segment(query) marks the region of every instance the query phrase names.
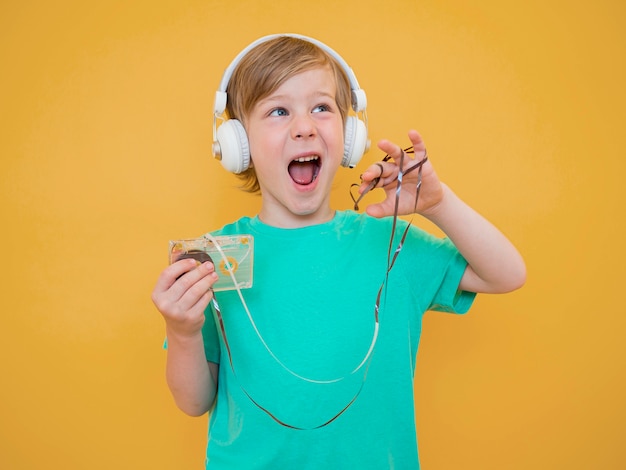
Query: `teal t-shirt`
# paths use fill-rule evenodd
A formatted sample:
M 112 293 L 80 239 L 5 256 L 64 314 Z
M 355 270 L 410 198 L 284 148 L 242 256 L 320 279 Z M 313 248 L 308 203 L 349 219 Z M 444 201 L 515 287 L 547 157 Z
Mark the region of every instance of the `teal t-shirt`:
M 236 291 L 216 292 L 233 363 L 232 369 L 214 309 L 209 307 L 203 331 L 207 360 L 220 363 L 217 400 L 210 414 L 206 464 L 209 469 L 411 469 L 419 468 L 413 401 L 413 376 L 424 311 L 431 310 L 464 313 L 471 307 L 475 294 L 457 290 L 467 264 L 449 240 L 437 238 L 412 226 L 382 292 L 377 326 L 375 314 L 376 297 L 385 278 L 392 218 L 377 219 L 350 211 L 338 212 L 329 223 L 297 229 L 281 229 L 266 225 L 257 218 L 244 218 L 224 227 L 212 235 L 251 234 L 254 238 L 253 287 L 241 291 L 248 313 Z M 399 221 L 393 246 L 394 250 L 407 222 Z M 376 345 L 368 356 L 374 337 Z

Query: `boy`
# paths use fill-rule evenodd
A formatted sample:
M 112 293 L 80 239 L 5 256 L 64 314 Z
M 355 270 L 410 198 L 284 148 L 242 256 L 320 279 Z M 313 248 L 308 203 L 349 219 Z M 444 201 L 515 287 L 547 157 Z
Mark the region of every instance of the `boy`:
M 254 238 L 254 286 L 244 291 L 211 292 L 218 275 L 212 262 L 179 261 L 164 269 L 151 296 L 165 320 L 168 340 L 167 381 L 176 402 L 183 411 L 195 417 L 211 411 L 206 466 L 212 469 L 419 468 L 413 408 L 413 372 L 424 311 L 431 310 L 467 312 L 477 292 L 502 293 L 519 288 L 525 281 L 525 265 L 516 248 L 493 226 L 464 203 L 436 176 L 419 133 L 409 132 L 415 156 L 405 155 L 399 146 L 383 139 L 377 146 L 392 158 L 370 166 L 362 175 L 361 194 L 371 187 L 383 188 L 387 199 L 366 209 L 367 214 L 331 209 L 330 195 L 333 179 L 340 165 L 353 166 L 365 149 L 363 124 L 349 113 L 351 97 L 357 113 L 364 109 L 355 79 L 335 52 L 313 39 L 288 35 L 260 39 L 237 56 L 222 91 L 228 94 L 226 109 L 229 119 L 218 129 L 215 148 L 225 167 L 244 176 L 248 190 L 261 190 L 262 206 L 258 216 L 241 218 L 211 235 L 251 234 Z M 417 213 L 433 221 L 448 237 L 440 240 L 411 225 L 397 257 L 393 257 L 389 239 L 397 222 L 392 247 L 398 246 L 407 224 L 393 217 L 398 200 L 397 215 Z

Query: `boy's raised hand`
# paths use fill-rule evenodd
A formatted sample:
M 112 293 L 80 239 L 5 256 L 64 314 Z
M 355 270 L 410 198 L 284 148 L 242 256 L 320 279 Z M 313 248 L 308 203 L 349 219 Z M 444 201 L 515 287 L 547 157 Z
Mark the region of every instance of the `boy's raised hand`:
M 200 331 L 204 322 L 204 311 L 208 305 L 213 295 L 211 288 L 218 278 L 214 266 L 210 261 L 200 264 L 194 259 L 182 259 L 165 268 L 159 277 L 152 293 L 152 299 L 155 305 L 165 319 L 168 335 L 173 334 L 181 336 L 192 336 Z
M 362 194 L 375 179 L 380 178 L 375 188 L 383 188 L 386 194 L 384 201 L 367 206 L 366 211 L 369 215 L 376 217 L 393 216 L 395 209 L 399 167 L 402 151 L 401 147 L 387 140 L 383 140 L 378 143 L 378 147 L 392 158 L 391 160 L 378 162 L 372 165 L 361 175 L 362 181 L 358 191 Z M 442 186 L 429 159 L 423 165 L 421 171 L 421 185 L 417 207 L 415 210 L 415 201 L 417 185 L 419 178 L 419 169 L 415 169 L 407 174 L 403 174 L 398 210 L 398 215 L 406 215 L 417 213 L 426 216 L 435 211 L 444 194 Z M 425 158 L 426 154 L 426 147 L 418 131 L 412 130 L 407 133 L 414 147 L 414 154 L 404 154 L 403 171 L 407 170 Z

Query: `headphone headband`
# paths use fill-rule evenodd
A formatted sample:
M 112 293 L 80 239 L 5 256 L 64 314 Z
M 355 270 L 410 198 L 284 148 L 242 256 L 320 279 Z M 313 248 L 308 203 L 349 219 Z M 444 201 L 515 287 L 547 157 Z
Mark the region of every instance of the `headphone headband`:
M 357 113 L 365 110 L 367 103 L 365 92 L 360 87 L 357 79 L 352 69 L 338 53 L 328 46 L 320 41 L 313 38 L 297 34 L 286 33 L 269 35 L 259 38 L 250 44 L 237 55 L 225 70 L 218 88 L 214 105 L 214 115 L 219 116 L 225 112 L 227 98 L 226 91 L 230 80 L 235 69 L 244 56 L 257 46 L 261 44 L 280 37 L 290 37 L 300 39 L 311 43 L 317 46 L 329 54 L 332 58 L 336 60 L 345 72 L 349 81 L 352 93 L 352 104 L 353 110 Z

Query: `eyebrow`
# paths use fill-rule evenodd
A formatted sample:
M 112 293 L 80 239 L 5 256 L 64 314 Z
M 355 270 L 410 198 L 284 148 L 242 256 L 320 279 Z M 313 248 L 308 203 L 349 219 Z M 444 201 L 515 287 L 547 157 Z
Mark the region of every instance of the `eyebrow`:
M 283 94 L 277 95 L 272 94 L 258 101 L 258 103 L 263 103 L 288 99 L 288 95 Z M 323 91 L 313 92 L 313 98 L 319 98 L 324 97 L 329 98 L 336 101 L 336 94 L 331 93 Z

